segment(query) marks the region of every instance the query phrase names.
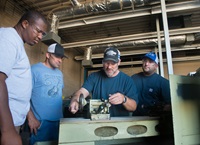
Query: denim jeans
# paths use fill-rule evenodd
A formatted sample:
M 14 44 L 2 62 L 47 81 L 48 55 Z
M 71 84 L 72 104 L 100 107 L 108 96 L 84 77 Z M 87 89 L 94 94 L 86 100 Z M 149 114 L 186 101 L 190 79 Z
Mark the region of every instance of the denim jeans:
M 37 135 L 36 136 L 33 132 L 31 135 L 30 140 L 30 145 L 34 145 L 34 143 L 44 141 L 58 141 L 59 131 L 59 121 L 51 121 L 43 120 L 39 122 L 41 123 L 41 124 L 37 131 Z

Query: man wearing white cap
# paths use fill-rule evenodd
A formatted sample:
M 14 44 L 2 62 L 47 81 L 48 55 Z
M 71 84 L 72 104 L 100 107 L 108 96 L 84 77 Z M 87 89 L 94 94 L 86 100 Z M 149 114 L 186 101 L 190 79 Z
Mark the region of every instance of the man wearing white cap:
M 76 92 L 74 94 L 71 100 L 70 104 L 69 109 L 72 113 L 76 113 L 78 110 L 79 106 L 78 105 L 79 98 L 81 93 L 85 97 L 87 97 L 91 92 L 92 94 L 92 99 L 96 99 L 107 100 L 111 103 L 110 112 L 111 117 L 114 116 L 128 116 L 130 111 L 131 112 L 136 109 L 138 100 L 136 87 L 133 82 L 131 78 L 127 75 L 119 70 L 118 68 L 120 64 L 120 54 L 119 50 L 113 47 L 108 47 L 104 52 L 104 57 L 102 62 L 103 64 L 103 69 L 97 72 L 92 73 L 87 79 L 84 83 L 82 87 Z
M 158 66 L 158 59 L 155 53 L 151 52 L 149 52 L 143 57 L 142 62 L 142 66 L 143 72 L 138 73 L 131 76 L 135 83 L 137 87 L 138 91 L 138 97 L 139 101 L 137 109 L 133 112 L 133 116 L 137 116 L 158 115 L 163 111 L 171 110 L 170 109 L 170 103 L 171 99 L 170 96 L 169 81 L 161 76 L 155 72 Z M 163 107 L 161 108 L 156 108 L 156 106 L 159 107 Z
M 59 120 L 63 117 L 62 106 L 62 89 L 64 88 L 63 75 L 61 71 L 57 68 L 61 65 L 63 58 L 68 57 L 64 55 L 64 48 L 60 45 L 56 43 L 54 43 L 48 47 L 48 50 L 46 54 L 46 58 L 44 62 L 40 62 L 34 65 L 33 64 L 31 68 L 32 74 L 32 78 L 33 86 L 31 100 L 31 108 L 28 114 L 27 118 L 29 127 L 31 132 L 30 145 L 32 145 L 36 142 L 43 141 L 58 141 L 59 125 Z

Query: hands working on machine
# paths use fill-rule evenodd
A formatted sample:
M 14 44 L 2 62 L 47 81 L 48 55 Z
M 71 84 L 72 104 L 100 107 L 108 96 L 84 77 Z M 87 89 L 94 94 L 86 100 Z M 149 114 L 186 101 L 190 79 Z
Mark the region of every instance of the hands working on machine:
M 109 95 L 108 99 L 102 99 L 104 98 L 98 99 L 91 99 L 88 101 L 84 98 L 83 94 L 80 94 L 79 99 L 72 99 L 72 100 L 69 107 L 69 111 L 70 111 L 74 114 L 79 110 L 81 112 L 82 112 L 85 105 L 89 103 L 90 105 L 89 112 L 91 116 L 91 120 L 106 119 L 110 119 L 110 113 L 109 109 L 111 106 L 112 105 L 116 105 L 125 103 L 127 99 L 124 94 L 118 93 L 114 93 L 116 94 L 109 94 Z

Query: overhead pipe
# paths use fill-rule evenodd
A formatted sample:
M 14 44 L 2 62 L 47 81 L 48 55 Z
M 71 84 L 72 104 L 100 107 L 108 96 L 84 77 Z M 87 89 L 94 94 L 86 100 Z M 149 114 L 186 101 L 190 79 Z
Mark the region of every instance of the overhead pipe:
M 80 7 L 82 4 L 81 4 L 76 0 L 71 0 L 72 5 L 75 7 L 76 6 Z
M 58 34 L 58 27 L 59 23 L 58 18 L 54 13 L 52 17 L 51 28 L 50 32 L 52 32 L 56 34 Z
M 104 0 L 100 2 L 98 1 L 93 0 L 92 2 L 87 2 L 83 4 L 81 4 L 76 0 L 71 0 L 71 2 L 74 7 L 68 8 L 67 8 L 57 9 L 55 11 L 51 11 L 51 13 L 53 13 L 59 17 L 60 18 L 65 17 L 72 18 L 80 16 L 88 15 L 97 14 L 105 12 L 113 12 L 120 11 L 126 9 L 130 9 L 130 8 L 134 9 L 134 7 L 139 7 L 143 6 L 156 4 L 160 3 L 160 0 Z
M 61 43 L 61 39 L 59 35 L 58 37 L 58 29 L 59 21 L 57 16 L 53 14 L 52 16 L 51 27 L 49 33 L 47 33 L 47 34 L 44 38 L 43 36 L 42 42 L 47 45 L 49 45 L 53 43 L 55 43 L 55 42 L 60 44 Z
M 87 67 L 91 67 L 93 65 L 92 58 L 92 48 L 90 47 L 86 48 L 84 50 L 84 59 L 82 61 L 82 66 Z
M 153 46 L 158 46 L 158 39 L 156 38 L 154 39 L 148 39 L 142 40 L 130 41 L 118 43 L 107 44 L 99 45 L 95 45 L 90 47 L 93 49 L 104 49 L 108 47 L 112 47 L 111 46 L 119 48 L 122 47 L 136 47 Z M 187 35 L 180 35 L 178 36 L 172 36 L 170 37 L 170 41 L 172 45 L 181 45 L 186 43 L 187 39 Z M 165 44 L 165 40 L 162 36 L 161 40 L 161 44 L 163 45 Z M 194 38 L 194 35 L 193 36 Z

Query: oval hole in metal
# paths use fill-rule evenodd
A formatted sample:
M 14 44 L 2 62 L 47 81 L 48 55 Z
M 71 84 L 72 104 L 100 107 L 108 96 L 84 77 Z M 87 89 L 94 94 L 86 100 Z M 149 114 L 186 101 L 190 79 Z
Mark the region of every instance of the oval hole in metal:
M 131 135 L 137 135 L 142 134 L 147 132 L 147 127 L 143 125 L 133 125 L 135 126 L 130 126 L 127 128 L 127 132 Z
M 158 123 L 155 127 L 155 131 L 158 132 L 160 132 L 160 127 Z
M 103 137 L 108 137 L 116 135 L 118 133 L 118 129 L 115 127 L 107 126 L 103 126 L 105 127 L 100 127 L 96 129 L 95 130 L 94 132 L 96 136 Z

